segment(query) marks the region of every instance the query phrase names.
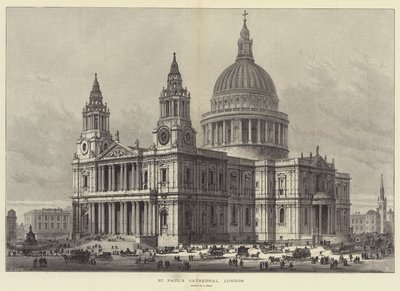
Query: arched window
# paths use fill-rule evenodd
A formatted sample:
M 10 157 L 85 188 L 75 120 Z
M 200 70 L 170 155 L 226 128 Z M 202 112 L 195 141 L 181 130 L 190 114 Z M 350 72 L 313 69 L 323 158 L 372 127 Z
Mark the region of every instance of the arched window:
M 160 216 L 160 225 L 162 226 L 166 226 L 167 224 L 168 213 L 167 210 L 166 211 L 165 209 L 161 211 Z
M 250 219 L 250 210 L 248 206 L 245 211 L 245 223 L 246 225 L 250 225 L 251 224 Z
M 88 177 L 89 176 L 85 175 L 83 177 L 83 187 L 86 187 L 84 188 L 88 187 Z
M 166 116 L 164 117 L 169 117 L 169 105 L 170 107 L 169 102 L 168 100 L 165 104 L 166 108 L 165 106 L 166 112 Z
M 222 225 L 224 224 L 224 211 L 222 207 L 220 208 L 219 217 L 219 224 Z
M 284 208 L 282 208 L 280 209 L 279 218 L 279 223 L 284 223 L 285 221 L 285 212 Z

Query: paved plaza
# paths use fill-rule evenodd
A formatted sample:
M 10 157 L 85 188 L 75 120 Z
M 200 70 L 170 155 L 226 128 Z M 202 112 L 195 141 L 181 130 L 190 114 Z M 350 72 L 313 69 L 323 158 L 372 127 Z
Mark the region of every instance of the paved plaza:
M 279 263 L 271 263 L 268 257 L 282 257 L 286 253 L 278 253 L 268 254 L 260 253 L 259 259 L 243 259 L 243 267 L 229 266 L 229 260 L 235 258 L 236 253 L 226 253 L 222 259 L 202 259 L 199 253 L 206 254 L 207 248 L 190 253 L 184 252 L 165 254 L 156 254 L 154 262 L 150 262 L 144 263 L 144 259 L 152 256 L 148 253 L 144 253 L 138 256 L 130 256 L 112 255 L 112 261 L 102 261 L 97 259 L 95 265 L 87 263 L 65 263 L 64 259 L 61 255 L 46 256 L 47 262 L 47 268 L 33 268 L 33 263 L 34 257 L 30 256 L 8 256 L 6 259 L 6 267 L 8 271 L 107 271 L 138 272 L 142 271 L 151 272 L 262 272 L 266 273 L 275 272 L 394 272 L 394 256 L 388 256 L 380 259 L 370 260 L 362 260 L 358 265 L 349 260 L 349 255 L 344 255 L 344 259 L 348 260 L 348 266 L 344 266 L 341 262 L 336 269 L 330 269 L 330 265 L 312 264 L 310 260 L 300 261 L 294 261 L 291 269 L 288 262 L 282 270 Z M 120 241 L 116 242 L 104 241 L 92 241 L 83 243 L 78 247 L 84 250 L 89 248 L 97 252 L 99 248 L 93 247 L 100 244 L 103 252 L 112 252 L 117 245 L 118 251 L 127 249 L 134 250 L 137 246 L 131 241 Z M 321 247 L 311 248 L 311 256 L 327 256 L 339 260 L 339 255 L 332 255 L 330 250 L 326 250 Z M 170 268 L 158 268 L 158 261 L 170 261 Z M 269 261 L 269 270 L 260 270 L 260 262 Z M 189 262 L 190 266 L 190 270 L 184 270 L 183 266 L 185 262 Z M 288 247 L 284 250 L 293 250 L 297 247 Z M 175 256 L 180 256 L 180 262 L 174 259 Z M 353 256 L 361 256 L 361 253 L 353 253 Z M 189 261 L 189 256 L 193 256 L 193 260 Z M 141 262 L 137 262 L 137 258 L 141 258 Z

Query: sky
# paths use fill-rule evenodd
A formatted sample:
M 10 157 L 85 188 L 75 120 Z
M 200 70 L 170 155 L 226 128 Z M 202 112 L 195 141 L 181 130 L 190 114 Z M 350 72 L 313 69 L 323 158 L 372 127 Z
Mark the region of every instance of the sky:
M 166 81 L 173 55 L 175 51 L 184 85 L 191 93 L 191 111 L 192 121 L 199 134 L 201 114 L 209 110 L 213 87 L 220 73 L 235 60 L 239 35 L 242 25 L 242 9 L 167 9 L 133 8 L 7 8 L 6 77 L 6 207 L 16 209 L 20 218 L 29 205 L 34 208 L 69 205 L 72 186 L 72 172 L 71 163 L 81 129 L 82 108 L 88 100 L 95 72 L 97 72 L 101 90 L 111 112 L 110 125 L 112 132 L 119 130 L 121 142 L 130 145 L 138 138 L 142 146 L 150 146 L 159 111 L 158 104 L 159 94 Z M 248 9 L 247 23 L 253 43 L 254 61 L 268 71 L 276 85 L 279 98 L 279 110 L 289 115 L 289 157 L 298 157 L 302 151 L 307 156 L 319 144 L 321 154 L 335 159 L 337 170 L 351 174 L 351 195 L 352 211 L 365 211 L 375 208 L 380 185 L 380 174 L 384 174 L 384 184 L 389 206 L 393 208 L 394 160 L 394 15 L 392 10 L 356 9 Z

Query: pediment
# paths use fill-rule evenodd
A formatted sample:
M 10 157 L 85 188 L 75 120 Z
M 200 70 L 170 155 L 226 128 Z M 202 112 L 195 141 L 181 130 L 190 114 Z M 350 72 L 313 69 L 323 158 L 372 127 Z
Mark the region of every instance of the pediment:
M 136 156 L 138 153 L 138 151 L 127 146 L 121 144 L 117 142 L 116 142 L 110 146 L 105 152 L 103 152 L 99 158 L 101 159 L 118 158 Z
M 313 160 L 311 165 L 314 167 L 324 169 L 330 169 L 330 170 L 332 169 L 330 165 L 320 156 L 316 157 L 315 156 L 314 160 Z

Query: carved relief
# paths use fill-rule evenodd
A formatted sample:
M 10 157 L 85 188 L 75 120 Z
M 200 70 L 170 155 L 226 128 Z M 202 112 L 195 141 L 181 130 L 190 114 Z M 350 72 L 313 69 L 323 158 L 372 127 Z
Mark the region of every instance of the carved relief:
M 108 158 L 109 157 L 120 157 L 129 155 L 132 154 L 125 149 L 118 147 L 119 148 L 115 148 L 105 155 L 104 157 Z

